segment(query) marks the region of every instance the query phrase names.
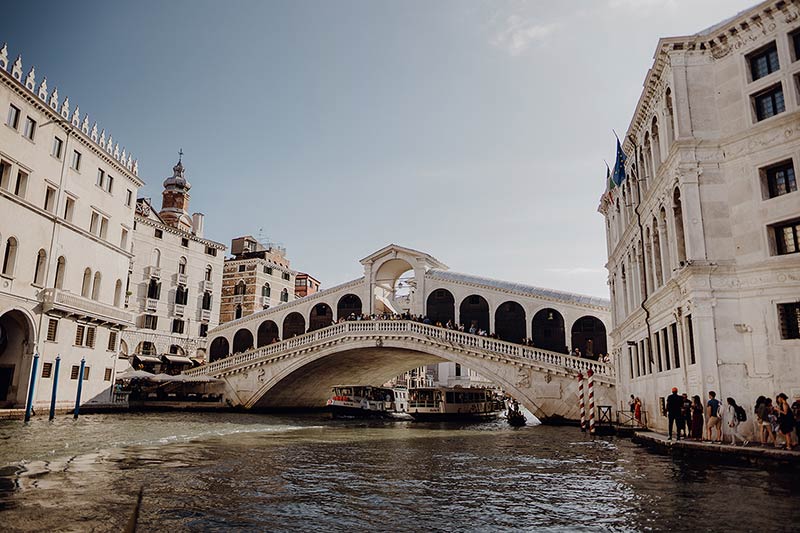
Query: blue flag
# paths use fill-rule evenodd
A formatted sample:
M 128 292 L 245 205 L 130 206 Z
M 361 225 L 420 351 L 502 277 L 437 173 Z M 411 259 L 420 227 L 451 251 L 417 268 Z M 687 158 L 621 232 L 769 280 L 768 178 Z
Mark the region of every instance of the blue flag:
M 627 157 L 622 149 L 621 144 L 617 137 L 617 144 L 616 159 L 613 172 L 613 182 L 618 186 L 624 181 L 626 177 L 625 172 L 625 167 L 624 167 Z

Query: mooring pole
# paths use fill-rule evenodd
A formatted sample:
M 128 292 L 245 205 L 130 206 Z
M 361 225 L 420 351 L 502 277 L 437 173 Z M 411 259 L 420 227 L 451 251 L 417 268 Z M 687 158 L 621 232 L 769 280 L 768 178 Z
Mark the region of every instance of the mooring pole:
M 57 391 L 59 374 L 60 364 L 60 355 L 58 355 L 55 360 L 55 366 L 54 371 L 52 392 L 51 399 L 49 415 L 49 420 L 53 420 L 55 415 L 55 410 Z
M 585 407 L 584 396 L 583 379 L 583 375 L 580 371 L 577 377 L 579 385 L 578 394 L 579 401 L 580 419 L 580 426 L 582 431 L 585 431 Z
M 82 384 L 84 375 L 85 363 L 85 358 L 82 358 L 81 361 L 80 368 L 78 376 L 78 385 L 77 389 L 76 402 L 74 412 L 74 419 L 78 419 L 79 413 L 80 403 L 82 388 Z
M 27 402 L 24 420 L 26 423 L 30 420 L 33 407 L 34 390 L 38 366 L 39 357 L 38 353 L 35 353 L 33 358 Z
M 589 416 L 589 429 L 591 434 L 595 434 L 595 417 L 594 394 L 593 389 L 594 383 L 594 379 L 593 377 L 594 373 L 592 369 L 587 370 L 588 384 Z

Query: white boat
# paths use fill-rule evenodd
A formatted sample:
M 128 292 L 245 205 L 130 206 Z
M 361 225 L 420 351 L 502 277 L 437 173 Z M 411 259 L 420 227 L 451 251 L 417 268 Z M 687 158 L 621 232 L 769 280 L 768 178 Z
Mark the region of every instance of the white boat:
M 381 387 L 366 385 L 350 385 L 332 387 L 332 396 L 327 402 L 327 407 L 334 417 L 384 418 L 409 418 L 406 413 L 408 393 L 406 387 Z
M 502 410 L 502 403 L 495 399 L 494 390 L 485 388 L 436 387 L 434 388 L 413 388 L 409 390 L 408 412 L 415 420 L 422 421 L 455 420 L 469 420 L 474 421 L 495 419 Z

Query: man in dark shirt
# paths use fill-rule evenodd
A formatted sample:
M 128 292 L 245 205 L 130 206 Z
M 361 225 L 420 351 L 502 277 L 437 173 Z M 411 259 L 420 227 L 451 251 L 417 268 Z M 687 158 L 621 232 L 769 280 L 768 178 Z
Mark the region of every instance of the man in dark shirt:
M 669 440 L 672 440 L 673 429 L 673 425 L 676 425 L 677 440 L 680 440 L 680 434 L 678 422 L 680 420 L 683 407 L 683 398 L 678 393 L 677 387 L 672 387 L 672 393 L 667 397 L 666 404 L 666 409 L 668 417 L 668 432 Z

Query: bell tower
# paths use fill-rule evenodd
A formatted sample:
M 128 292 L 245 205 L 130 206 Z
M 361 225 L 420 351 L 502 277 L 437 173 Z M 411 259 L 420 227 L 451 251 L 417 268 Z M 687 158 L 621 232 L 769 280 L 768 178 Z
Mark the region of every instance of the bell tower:
M 179 153 L 179 160 L 173 168 L 173 175 L 167 178 L 163 183 L 164 189 L 162 193 L 162 207 L 159 213 L 160 217 L 169 225 L 185 231 L 192 231 L 192 219 L 188 210 L 190 197 L 189 192 L 191 185 L 185 177 L 185 171 L 182 161 L 182 149 Z

